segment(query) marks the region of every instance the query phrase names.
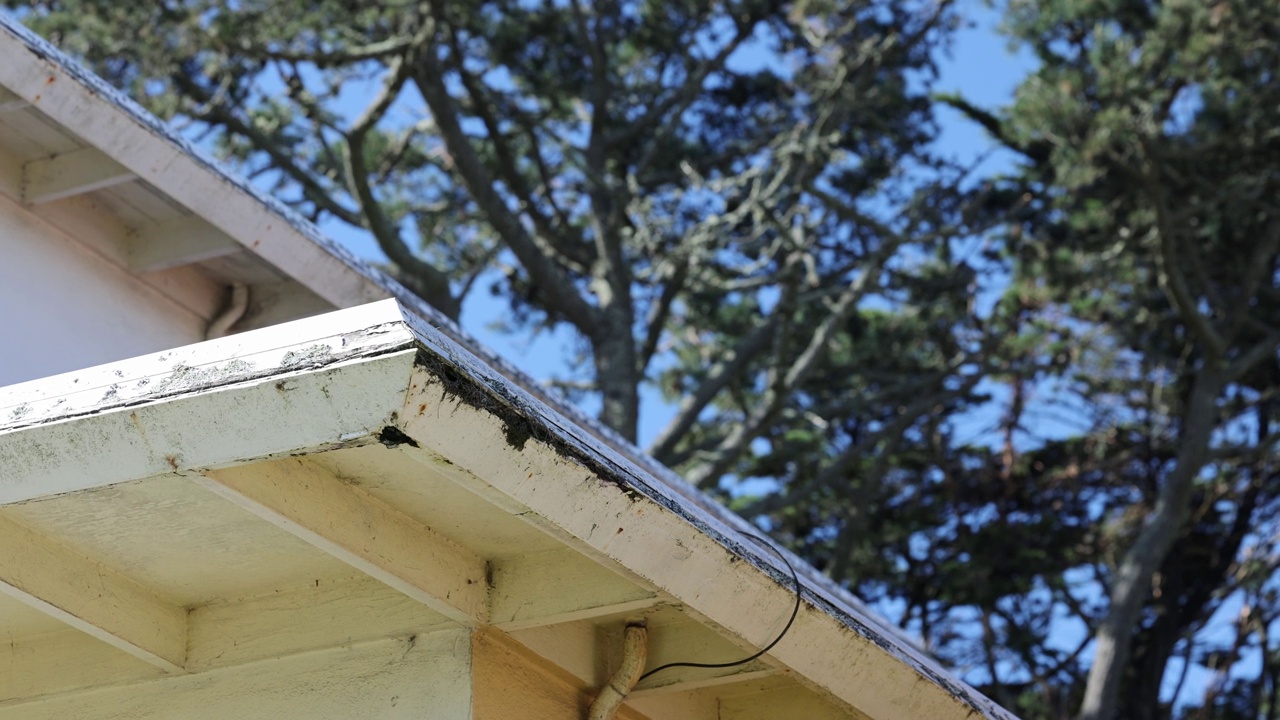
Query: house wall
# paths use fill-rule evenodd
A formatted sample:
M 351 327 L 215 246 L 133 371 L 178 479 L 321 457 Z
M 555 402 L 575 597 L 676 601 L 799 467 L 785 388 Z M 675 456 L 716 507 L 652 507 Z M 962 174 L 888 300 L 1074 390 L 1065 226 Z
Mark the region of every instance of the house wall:
M 497 631 L 478 631 L 473 636 L 472 650 L 473 720 L 572 720 L 586 717 L 593 691 L 584 687 L 572 676 L 544 660 Z M 622 706 L 616 716 L 617 720 L 646 720 L 646 716 Z
M 472 716 L 470 672 L 470 630 L 459 628 L 405 638 L 392 638 L 199 673 L 59 695 L 0 707 L 0 717 L 10 720 L 222 720 L 469 720 Z M 507 718 L 532 717 L 517 713 Z
M 31 213 L 9 197 L 0 197 L 0 386 L 202 341 L 207 321 L 196 312 L 178 304 L 58 228 Z

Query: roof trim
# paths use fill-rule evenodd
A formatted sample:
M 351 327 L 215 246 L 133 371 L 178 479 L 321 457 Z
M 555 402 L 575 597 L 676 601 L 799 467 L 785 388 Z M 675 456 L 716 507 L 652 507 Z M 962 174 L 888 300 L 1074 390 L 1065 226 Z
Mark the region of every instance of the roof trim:
M 656 504 L 752 568 L 766 573 L 778 588 L 790 589 L 790 574 L 773 556 L 742 537 L 744 523 L 715 503 L 640 466 L 500 374 L 399 303 L 389 300 L 92 369 L 0 388 L 0 462 L 6 469 L 6 481 L 0 484 L 0 504 L 162 473 L 232 464 L 275 455 L 361 442 L 397 420 L 411 372 L 426 372 L 453 394 L 501 421 L 509 437 L 532 438 L 612 486 Z M 945 671 L 860 607 L 842 600 L 829 581 L 795 558 L 808 605 L 867 641 L 890 661 L 910 669 L 928 687 L 969 714 L 1003 720 L 1014 717 Z M 72 438 L 130 432 L 130 408 L 165 413 L 175 418 L 165 438 L 149 438 L 141 449 L 134 442 L 118 442 L 120 457 L 89 454 Z M 240 399 L 254 392 L 278 395 L 271 407 L 284 430 L 272 429 L 273 443 L 250 438 L 232 420 L 210 424 L 210 417 L 225 417 L 229 407 L 246 407 Z M 309 413 L 301 405 L 307 392 L 279 392 L 282 381 L 322 389 L 328 404 Z
M 140 178 L 147 181 L 248 249 L 339 308 L 386 298 L 395 282 L 367 263 L 361 261 L 283 203 L 237 174 L 229 171 L 123 93 L 30 30 L 8 12 L 0 11 L 0 84 Z

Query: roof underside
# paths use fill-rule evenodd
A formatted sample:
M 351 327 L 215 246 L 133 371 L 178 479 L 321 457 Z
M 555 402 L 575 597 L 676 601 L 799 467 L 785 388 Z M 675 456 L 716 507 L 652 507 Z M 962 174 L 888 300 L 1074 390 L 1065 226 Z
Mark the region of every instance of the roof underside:
M 350 256 L 274 199 L 218 166 L 166 126 L 5 14 L 0 12 L 0 198 L 15 203 L 178 304 L 209 319 L 223 305 L 225 286 L 238 282 L 249 286 L 254 300 L 237 329 L 250 329 L 390 296 L 379 273 Z
M 676 660 L 716 662 L 743 656 L 777 636 L 795 601 L 790 574 L 767 550 L 508 382 L 393 300 L 0 390 L 0 537 L 32 549 L 23 565 L 0 559 L 0 582 L 17 600 L 0 599 L 0 628 L 21 647 L 39 647 L 51 658 L 85 657 L 94 669 L 0 690 L 0 700 L 169 672 L 192 672 L 330 644 L 451 625 L 494 626 L 592 686 L 600 685 L 616 658 L 624 618 L 645 614 L 652 629 L 650 667 Z M 724 670 L 672 670 L 647 680 L 628 703 L 651 717 L 703 718 L 707 707 L 757 709 L 770 700 L 819 718 L 1009 717 L 824 588 L 806 578 L 800 614 L 782 642 L 760 661 Z M 106 578 L 126 619 L 105 611 L 92 588 L 64 587 L 67 576 Z M 276 612 L 281 626 L 258 640 L 241 636 L 247 614 Z M 114 656 L 108 664 L 84 648 L 106 642 Z M 60 571 L 31 572 L 32 557 Z

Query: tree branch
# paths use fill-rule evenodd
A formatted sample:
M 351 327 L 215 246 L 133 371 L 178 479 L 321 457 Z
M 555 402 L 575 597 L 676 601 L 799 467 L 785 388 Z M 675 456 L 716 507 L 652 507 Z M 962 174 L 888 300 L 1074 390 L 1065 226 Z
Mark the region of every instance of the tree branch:
M 414 43 L 414 39 L 397 36 L 368 44 L 348 47 L 338 50 L 325 50 L 317 48 L 312 50 L 275 49 L 242 41 L 236 46 L 248 56 L 261 59 L 311 63 L 321 70 L 340 65 L 349 65 L 372 60 L 376 60 L 403 55 Z
M 379 246 L 396 265 L 399 270 L 411 278 L 410 284 L 425 300 L 452 319 L 457 320 L 461 309 L 460 301 L 452 295 L 448 278 L 444 273 L 415 255 L 402 240 L 398 226 L 386 214 L 375 196 L 369 183 L 370 175 L 365 158 L 365 141 L 368 134 L 378 123 L 398 96 L 408 76 L 411 57 L 399 56 L 391 61 L 380 91 L 344 135 L 347 141 L 346 168 L 349 183 L 368 221 L 368 225 Z
M 472 107 L 485 127 L 502 175 L 502 180 L 512 191 L 530 217 L 536 230 L 535 241 L 542 240 L 539 244 L 547 255 L 558 256 L 567 264 L 573 265 L 573 270 L 584 274 L 588 273 L 590 259 L 572 239 L 562 236 L 541 211 L 524 176 L 519 170 L 513 153 L 484 90 L 472 75 L 463 66 L 461 49 L 458 45 L 456 36 L 451 36 L 454 61 L 453 66 L 470 98 Z M 561 229 L 569 229 L 571 224 L 562 222 Z
M 693 484 L 702 486 L 723 474 L 729 465 L 760 433 L 780 408 L 785 399 L 803 383 L 830 349 L 832 338 L 870 288 L 873 278 L 878 278 L 882 265 L 897 247 L 897 243 L 887 241 L 869 260 L 866 268 L 852 280 L 813 333 L 807 345 L 783 375 L 779 388 L 769 389 L 744 422 L 738 425 L 725 437 L 706 463 L 690 471 L 687 478 Z
M 181 91 L 197 101 L 201 106 L 192 110 L 193 116 L 203 121 L 224 127 L 227 131 L 245 137 L 270 157 L 272 164 L 300 186 L 305 198 L 338 219 L 355 227 L 368 227 L 359 213 L 340 204 L 332 194 L 315 179 L 315 175 L 299 165 L 292 154 L 272 141 L 268 136 L 250 123 L 241 118 L 229 107 L 215 100 L 214 94 L 205 89 L 185 74 L 175 73 L 170 78 Z
M 697 422 L 699 415 L 723 389 L 740 376 L 754 358 L 767 347 L 781 324 L 780 315 L 773 313 L 712 366 L 706 377 L 691 394 L 684 397 L 680 402 L 674 417 L 660 433 L 648 450 L 649 454 L 660 462 L 669 465 L 674 465 L 676 447 Z
M 1156 219 L 1156 231 L 1158 243 L 1157 264 L 1161 282 L 1172 304 L 1191 331 L 1205 347 L 1207 361 L 1213 362 L 1223 358 L 1227 350 L 1225 341 L 1213 326 L 1211 321 L 1201 313 L 1180 266 L 1177 254 L 1177 236 L 1176 226 L 1162 186 L 1154 174 L 1152 153 L 1146 142 L 1140 144 L 1145 167 L 1137 173 L 1154 207 Z
M 1139 621 L 1143 604 L 1151 591 L 1151 578 L 1163 562 L 1190 513 L 1189 505 L 1195 480 L 1209 457 L 1209 443 L 1218 419 L 1217 399 L 1227 381 L 1225 374 L 1217 365 L 1204 365 L 1197 371 L 1188 405 L 1182 416 L 1183 423 L 1175 464 L 1160 490 L 1155 507 L 1133 544 L 1125 553 L 1116 571 L 1110 594 L 1110 606 L 1096 633 L 1094 661 L 1088 675 L 1078 720 L 1112 720 L 1118 708 L 1123 672 L 1129 661 L 1132 635 Z
M 1274 359 L 1278 349 L 1280 349 L 1280 331 L 1273 331 L 1270 335 L 1247 350 L 1230 364 L 1227 370 L 1227 377 L 1233 380 L 1238 378 L 1263 361 L 1270 358 Z
M 466 133 L 462 129 L 457 105 L 445 86 L 443 69 L 435 57 L 433 48 L 428 47 L 419 55 L 410 75 L 434 116 L 442 138 L 453 158 L 462 181 L 495 230 L 538 286 L 549 307 L 587 335 L 594 330 L 598 312 L 582 295 L 569 278 L 544 254 L 525 229 L 520 220 L 505 204 Z
M 900 409 L 892 421 L 861 437 L 842 451 L 817 473 L 793 489 L 788 490 L 786 498 L 779 497 L 762 505 L 757 511 L 766 512 L 776 509 L 784 504 L 824 486 L 833 486 L 840 476 L 846 473 L 858 458 L 871 452 L 883 441 L 894 442 L 899 438 L 931 407 L 939 406 L 972 390 L 983 376 L 974 373 L 956 388 L 937 395 L 927 394 L 922 388 L 920 397 Z M 941 382 L 946 376 L 941 374 L 934 381 Z
M 671 277 L 667 278 L 658 297 L 653 300 L 646 318 L 644 338 L 638 352 L 639 374 L 642 378 L 656 351 L 675 299 L 684 289 L 689 269 L 688 262 L 680 262 Z

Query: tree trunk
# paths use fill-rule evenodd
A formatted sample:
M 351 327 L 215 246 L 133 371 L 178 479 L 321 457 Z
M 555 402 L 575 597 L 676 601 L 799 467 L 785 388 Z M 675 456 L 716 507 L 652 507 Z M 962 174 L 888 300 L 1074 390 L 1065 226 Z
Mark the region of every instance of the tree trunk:
M 636 442 L 637 438 L 639 403 L 639 379 L 635 344 L 630 325 L 630 316 L 619 307 L 606 307 L 602 315 L 606 319 L 593 335 L 592 341 L 596 383 L 601 395 L 602 405 L 599 417 L 602 422 L 630 442 Z
M 1078 720 L 1114 720 L 1119 704 L 1119 696 L 1142 607 L 1150 593 L 1152 576 L 1163 562 L 1189 515 L 1189 506 L 1195 479 L 1208 459 L 1209 442 L 1217 421 L 1216 402 L 1226 382 L 1227 373 L 1219 367 L 1206 365 L 1198 371 L 1184 416 L 1180 436 L 1181 447 L 1174 467 L 1161 490 L 1153 513 L 1133 545 L 1125 554 L 1115 574 L 1108 613 L 1097 630 L 1093 663 L 1088 676 Z

